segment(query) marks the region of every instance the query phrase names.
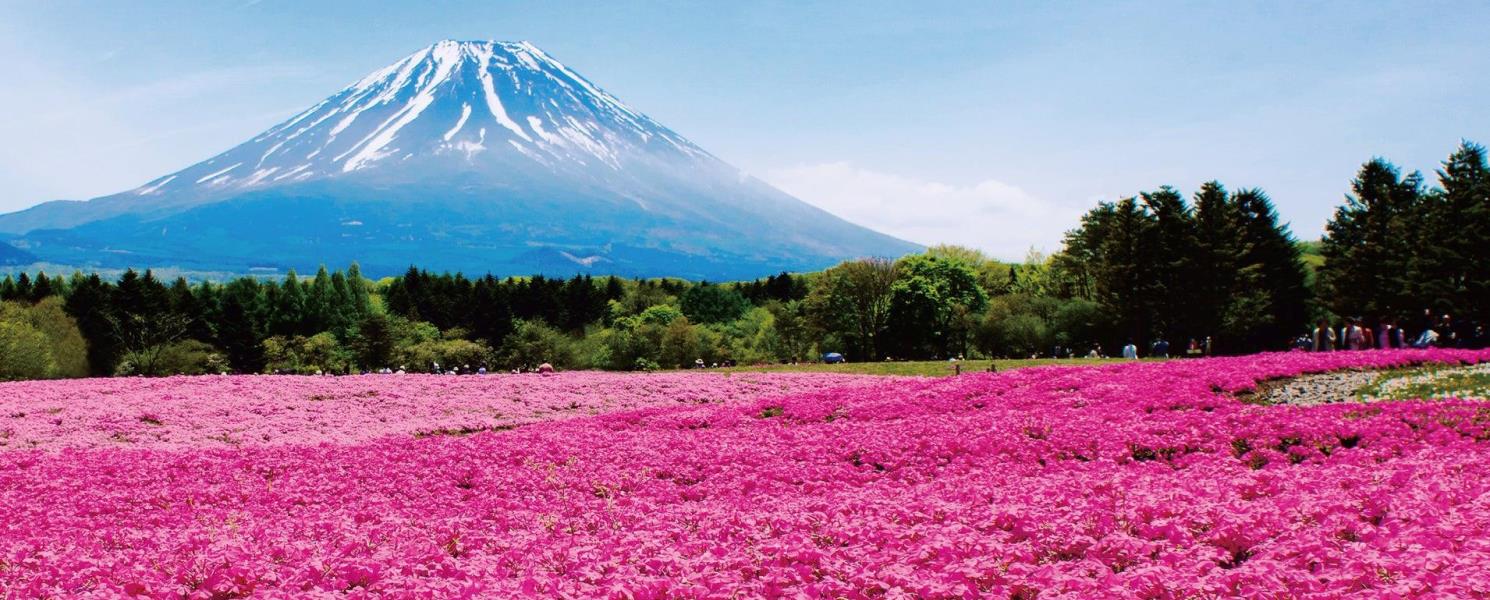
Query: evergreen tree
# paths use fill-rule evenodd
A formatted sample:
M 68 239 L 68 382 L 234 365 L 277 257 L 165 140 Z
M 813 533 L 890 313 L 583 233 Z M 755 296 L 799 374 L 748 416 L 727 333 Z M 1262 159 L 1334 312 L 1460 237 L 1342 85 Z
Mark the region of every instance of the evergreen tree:
M 513 331 L 513 316 L 508 300 L 507 285 L 489 274 L 476 282 L 473 290 L 471 332 L 474 337 L 492 344 L 499 343 Z
M 351 301 L 351 310 L 349 317 L 354 321 L 359 321 L 372 313 L 370 293 L 366 278 L 362 275 L 359 264 L 354 262 L 348 267 L 346 276 L 348 293 Z
M 232 281 L 223 287 L 221 297 L 221 316 L 216 329 L 218 347 L 222 349 L 232 367 L 239 372 L 254 373 L 264 369 L 265 359 L 261 343 L 264 337 L 264 313 L 268 312 L 263 292 L 277 288 L 273 285 L 262 286 L 253 278 L 244 277 Z
M 1150 270 L 1153 279 L 1149 283 L 1151 296 L 1142 300 L 1151 307 L 1150 329 L 1137 335 L 1136 342 L 1142 342 L 1152 335 L 1204 337 L 1210 333 L 1199 329 L 1200 316 L 1197 309 L 1197 289 L 1194 284 L 1200 277 L 1196 256 L 1199 243 L 1194 219 L 1181 194 L 1171 187 L 1165 186 L 1156 191 L 1142 194 L 1143 204 L 1153 221 L 1146 231 L 1150 237 L 1146 244 Z
M 1270 199 L 1259 189 L 1240 190 L 1233 200 L 1241 217 L 1241 233 L 1237 295 L 1229 312 L 1233 322 L 1229 328 L 1238 333 L 1238 338 L 1229 351 L 1252 352 L 1286 346 L 1292 336 L 1308 327 L 1306 273 L 1299 249 L 1286 224 L 1280 224 Z
M 625 290 L 620 278 L 613 275 L 607 277 L 604 296 L 607 301 L 616 301 L 622 299 L 625 294 Z
M 331 276 L 325 266 L 321 265 L 305 294 L 305 306 L 300 330 L 307 336 L 328 331 L 333 329 L 333 317 L 335 297 Z
M 32 281 L 30 277 L 27 273 L 23 272 L 18 276 L 14 285 L 14 290 L 10 299 L 16 301 L 29 301 L 32 294 Z
M 1424 234 L 1412 261 L 1411 278 L 1421 302 L 1436 302 L 1436 307 L 1465 319 L 1490 323 L 1490 262 L 1485 259 L 1490 243 L 1490 173 L 1484 148 L 1466 141 L 1444 162 L 1438 174 L 1440 188 L 1426 198 L 1418 226 Z
M 1103 246 L 1111 236 L 1118 209 L 1114 203 L 1100 202 L 1095 208 L 1083 215 L 1078 227 L 1067 232 L 1064 238 L 1062 251 L 1053 257 L 1052 262 L 1057 291 L 1061 296 L 1092 300 L 1096 300 L 1099 295 L 1098 285 L 1102 265 L 1105 261 Z M 1017 282 L 1017 270 L 1011 265 L 1008 272 L 1009 289 L 1013 289 Z
M 1237 205 L 1218 181 L 1204 183 L 1194 197 L 1194 218 L 1196 227 L 1195 268 L 1191 285 L 1195 292 L 1194 297 L 1193 326 L 1197 335 L 1215 335 L 1218 344 L 1227 345 L 1236 333 L 1224 328 L 1225 315 L 1238 290 L 1239 267 L 1242 239 L 1242 217 Z M 1171 341 L 1183 339 L 1172 335 Z
M 352 288 L 345 275 L 340 270 L 331 274 L 331 291 L 325 310 L 326 328 L 340 340 L 348 339 L 350 332 L 361 319 L 358 313 L 357 303 L 352 295 Z
M 105 375 L 112 374 L 121 351 L 114 330 L 115 317 L 112 302 L 114 294 L 112 287 L 95 274 L 84 277 L 76 277 L 64 306 L 65 310 L 76 322 L 88 346 L 87 355 L 90 372 L 95 375 Z
M 142 275 L 130 268 L 121 277 L 114 290 L 113 303 L 117 317 L 124 320 L 133 320 L 146 322 L 163 317 L 170 312 L 170 296 L 167 288 L 156 279 L 152 271 L 147 269 Z
M 184 277 L 178 277 L 168 290 L 169 302 L 169 312 L 178 316 L 187 323 L 187 338 L 208 342 L 212 339 L 210 324 L 207 322 L 204 308 L 199 302 L 190 285 Z
M 29 299 L 30 303 L 36 303 L 40 302 L 44 299 L 58 293 L 53 284 L 52 280 L 43 272 L 38 272 L 37 276 L 33 285 Z
M 288 337 L 310 333 L 304 329 L 306 308 L 306 291 L 300 282 L 294 269 L 290 269 L 275 296 L 269 323 L 269 334 Z
M 381 314 L 370 313 L 359 321 L 356 332 L 351 345 L 356 355 L 356 359 L 363 368 L 374 370 L 389 367 L 395 344 L 394 335 L 388 317 Z
M 1132 341 L 1142 343 L 1151 327 L 1158 295 L 1152 249 L 1148 246 L 1152 237 L 1150 230 L 1154 225 L 1152 217 L 1146 213 L 1134 198 L 1126 198 L 1115 205 L 1107 236 L 1100 241 L 1099 261 L 1095 273 L 1098 300 L 1115 318 L 1120 330 Z
M 1379 157 L 1365 164 L 1352 184 L 1352 192 L 1328 224 L 1320 249 L 1326 263 L 1319 270 L 1321 301 L 1338 315 L 1402 315 L 1413 311 L 1421 293 L 1414 293 L 1415 284 L 1409 277 L 1411 257 L 1422 248 L 1411 232 L 1421 231 L 1417 223 L 1423 213 L 1424 196 L 1420 176 L 1416 172 L 1403 178 L 1396 167 Z

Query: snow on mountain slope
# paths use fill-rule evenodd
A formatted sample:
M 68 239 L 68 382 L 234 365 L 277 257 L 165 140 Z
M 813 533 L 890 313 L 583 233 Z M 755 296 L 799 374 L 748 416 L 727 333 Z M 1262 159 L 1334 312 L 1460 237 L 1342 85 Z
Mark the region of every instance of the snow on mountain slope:
M 490 155 L 519 155 L 546 168 L 559 164 L 620 170 L 628 157 L 643 155 L 712 160 L 706 152 L 592 84 L 529 43 L 441 41 L 370 74 L 318 104 L 241 145 L 201 163 L 150 182 L 132 191 L 137 196 L 162 196 L 184 192 L 202 196 L 381 169 L 405 160 L 443 156 L 473 166 L 491 162 Z

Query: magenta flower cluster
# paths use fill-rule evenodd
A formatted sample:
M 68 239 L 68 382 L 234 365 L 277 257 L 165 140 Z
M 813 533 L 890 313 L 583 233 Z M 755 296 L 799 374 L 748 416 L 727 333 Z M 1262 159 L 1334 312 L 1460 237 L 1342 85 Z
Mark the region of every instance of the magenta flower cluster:
M 1317 354 L 1299 353 L 1104 366 L 1036 368 L 997 374 L 816 386 L 759 395 L 721 392 L 722 403 L 649 402 L 647 406 L 467 435 L 360 435 L 355 428 L 300 427 L 292 443 L 226 446 L 191 432 L 233 412 L 234 399 L 294 394 L 297 379 L 233 379 L 239 395 L 199 400 L 218 407 L 160 447 L 113 446 L 69 429 L 37 447 L 0 452 L 0 589 L 13 596 L 284 597 L 317 596 L 655 598 L 753 597 L 904 598 L 1484 597 L 1490 586 L 1490 404 L 1457 400 L 1297 407 L 1248 405 L 1234 397 L 1262 380 L 1324 370 L 1490 360 L 1488 352 L 1437 350 Z M 67 407 L 110 403 L 154 382 L 119 384 L 117 394 L 78 395 Z M 607 393 L 587 375 L 553 380 L 551 394 L 575 384 L 587 395 Z M 385 394 L 409 384 L 384 379 L 344 384 Z M 401 430 L 353 410 L 345 418 L 383 433 Z M 645 386 L 673 375 L 609 379 L 613 386 Z M 58 401 L 42 384 L 30 384 L 37 409 Z M 425 418 L 418 410 L 402 409 L 388 419 Z M 687 385 L 737 385 L 717 376 Z M 429 403 L 445 388 L 428 381 Z

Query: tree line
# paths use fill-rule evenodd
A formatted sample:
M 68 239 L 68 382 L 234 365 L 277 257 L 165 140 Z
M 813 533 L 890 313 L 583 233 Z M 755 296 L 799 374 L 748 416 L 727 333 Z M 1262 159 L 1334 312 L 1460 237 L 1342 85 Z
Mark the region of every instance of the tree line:
M 1206 183 L 1189 197 L 1168 186 L 1097 206 L 1083 216 L 1052 257 L 1033 253 L 1021 264 L 1000 263 L 972 249 L 942 245 L 901 259 L 854 259 L 813 274 L 780 274 L 753 281 L 724 283 L 606 277 L 471 278 L 410 268 L 404 275 L 372 281 L 356 267 L 271 279 L 245 276 L 221 282 L 160 281 L 151 271 L 128 271 L 112 282 L 83 272 L 64 277 L 22 273 L 0 279 L 0 378 L 227 372 L 344 373 L 371 370 L 524 369 L 546 362 L 562 368 L 642 369 L 804 361 L 835 351 L 855 360 L 1098 354 L 1131 342 L 1145 348 L 1162 339 L 1182 348 L 1195 339 L 1211 352 L 1238 353 L 1285 348 L 1317 319 L 1359 318 L 1366 322 L 1455 316 L 1455 344 L 1483 344 L 1490 304 L 1490 176 L 1483 147 L 1465 141 L 1438 169 L 1436 186 L 1377 157 L 1362 166 L 1319 243 L 1298 243 L 1263 190 Z

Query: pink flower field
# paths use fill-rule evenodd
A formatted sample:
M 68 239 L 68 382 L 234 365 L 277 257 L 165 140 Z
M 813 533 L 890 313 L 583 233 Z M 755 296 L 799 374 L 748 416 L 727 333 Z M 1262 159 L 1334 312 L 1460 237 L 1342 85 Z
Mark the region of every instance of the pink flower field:
M 1183 598 L 1490 597 L 1490 404 L 1460 400 L 1260 407 L 1233 398 L 1260 380 L 1328 370 L 1490 360 L 1490 352 L 1436 350 L 1282 354 L 1084 367 L 1052 367 L 939 379 L 872 379 L 826 376 L 566 375 L 549 378 L 217 378 L 0 384 L 0 430 L 11 431 L 0 460 L 0 597 L 296 597 L 509 597 Z
M 540 375 L 460 377 L 429 375 L 371 375 L 347 377 L 261 376 L 215 376 L 148 379 L 93 379 L 62 382 L 37 381 L 0 384 L 0 450 L 26 448 L 136 447 L 193 449 L 284 444 L 352 443 L 381 437 L 472 432 L 641 407 L 730 402 L 767 395 L 802 392 L 861 383 L 881 382 L 876 378 L 830 375 L 776 374 L 703 375 L 680 373 L 639 376 L 612 373 L 584 372 L 545 377 Z

